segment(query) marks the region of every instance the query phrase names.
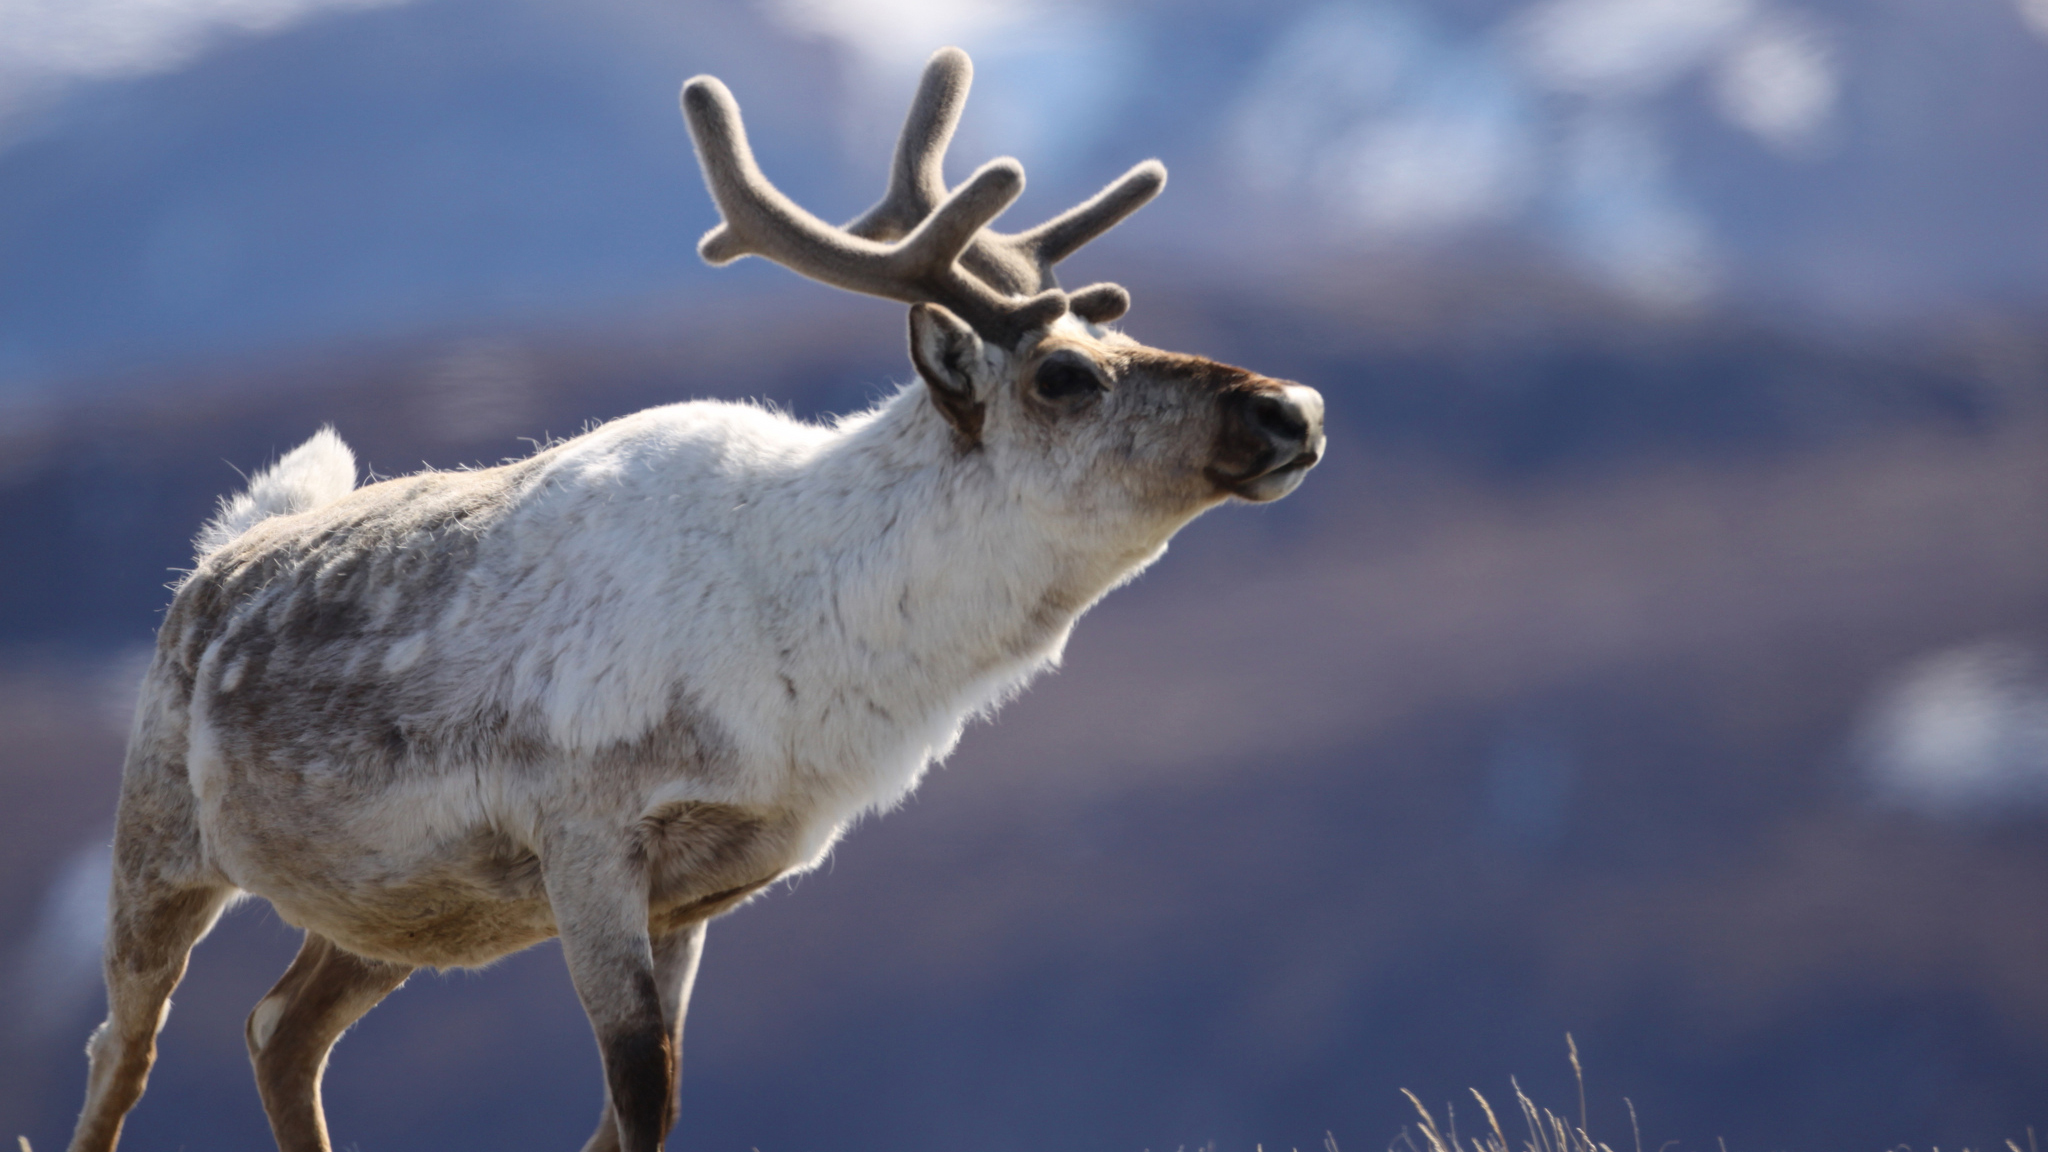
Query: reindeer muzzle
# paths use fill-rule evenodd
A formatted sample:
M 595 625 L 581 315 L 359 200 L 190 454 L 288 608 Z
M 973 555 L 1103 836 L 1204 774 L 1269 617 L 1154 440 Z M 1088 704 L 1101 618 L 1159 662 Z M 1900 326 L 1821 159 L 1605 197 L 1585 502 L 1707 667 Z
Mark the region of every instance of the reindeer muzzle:
M 1233 389 L 1219 398 L 1224 409 L 1215 458 L 1204 472 L 1222 490 L 1248 501 L 1265 503 L 1290 493 L 1321 458 L 1326 445 L 1323 423 L 1324 404 L 1319 392 L 1302 385 L 1278 381 L 1262 381 L 1254 387 Z

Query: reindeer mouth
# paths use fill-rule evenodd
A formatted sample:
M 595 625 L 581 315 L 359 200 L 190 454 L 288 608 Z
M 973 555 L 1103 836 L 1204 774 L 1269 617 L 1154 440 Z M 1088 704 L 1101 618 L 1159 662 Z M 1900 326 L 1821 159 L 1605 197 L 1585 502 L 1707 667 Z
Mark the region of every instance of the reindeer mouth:
M 1268 502 L 1289 494 L 1324 454 L 1327 442 L 1322 425 L 1323 401 L 1314 390 L 1286 381 L 1262 381 L 1259 387 L 1232 391 L 1223 395 L 1224 417 L 1216 448 L 1217 456 L 1205 471 L 1207 478 L 1220 489 L 1249 502 Z
M 1249 502 L 1260 503 L 1276 500 L 1290 493 L 1299 486 L 1306 473 L 1321 460 L 1323 444 L 1319 443 L 1314 447 L 1300 451 L 1283 464 L 1252 475 L 1227 476 L 1212 467 L 1209 471 L 1209 479 L 1227 493 Z

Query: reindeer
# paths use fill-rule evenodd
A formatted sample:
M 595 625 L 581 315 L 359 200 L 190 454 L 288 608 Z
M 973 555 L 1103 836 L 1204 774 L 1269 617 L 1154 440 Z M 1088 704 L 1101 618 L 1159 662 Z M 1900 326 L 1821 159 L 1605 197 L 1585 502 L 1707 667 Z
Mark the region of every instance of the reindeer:
M 1056 662 L 1079 614 L 1160 556 L 1179 527 L 1228 498 L 1269 502 L 1294 489 L 1325 447 L 1319 394 L 1207 359 L 1149 349 L 1110 327 L 1130 298 L 1111 283 L 1063 292 L 1052 266 L 1155 196 L 1166 173 L 1148 161 L 1060 217 L 1016 235 L 987 227 L 1022 190 L 1022 167 L 1000 158 L 948 191 L 940 166 L 971 81 L 966 54 L 947 48 L 931 58 L 905 125 L 882 201 L 843 229 L 829 226 L 780 195 L 754 163 L 734 99 L 716 78 L 690 79 L 681 102 L 722 221 L 699 244 L 711 264 L 758 254 L 827 284 L 908 303 L 913 383 L 863 413 L 817 426 L 754 405 L 697 401 L 642 411 L 498 468 L 419 474 L 356 487 L 352 453 L 326 428 L 222 505 L 163 621 L 123 770 L 105 963 L 110 1015 L 89 1042 L 90 1086 L 71 1152 L 107 1152 L 143 1089 L 161 1024 L 192 947 L 239 894 L 259 895 L 306 935 L 299 955 L 247 1019 L 246 1037 L 262 1102 L 281 1150 L 328 1152 L 319 1084 L 333 1041 L 419 967 L 475 967 L 556 935 L 601 1049 L 607 1100 L 586 1152 L 655 1152 L 675 1121 L 680 1035 L 708 921 L 818 861 L 857 815 L 896 804 L 956 742 L 965 723 Z

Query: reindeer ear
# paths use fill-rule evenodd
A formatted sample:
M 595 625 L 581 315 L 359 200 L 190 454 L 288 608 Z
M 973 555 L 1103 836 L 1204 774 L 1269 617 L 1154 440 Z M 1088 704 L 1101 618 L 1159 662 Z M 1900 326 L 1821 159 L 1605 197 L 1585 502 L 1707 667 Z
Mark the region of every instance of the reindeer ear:
M 966 445 L 979 444 L 986 406 L 976 395 L 975 371 L 982 362 L 985 346 L 972 328 L 943 306 L 929 303 L 914 304 L 909 312 L 910 352 L 914 366 L 927 385 L 933 403 Z

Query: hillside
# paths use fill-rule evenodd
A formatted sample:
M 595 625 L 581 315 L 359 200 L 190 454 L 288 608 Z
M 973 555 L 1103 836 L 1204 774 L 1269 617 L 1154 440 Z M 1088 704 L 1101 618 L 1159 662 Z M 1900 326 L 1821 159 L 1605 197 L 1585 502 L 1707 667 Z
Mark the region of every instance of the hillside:
M 1142 335 L 1309 379 L 1331 399 L 1331 458 L 1297 497 L 1270 509 L 1223 508 L 1188 530 L 1159 568 L 1086 619 L 1061 670 L 969 738 L 911 804 L 854 832 L 828 867 L 716 926 L 692 1022 L 680 1148 L 1225 1147 L 1379 1143 L 1410 1121 L 1401 1085 L 1437 1100 L 1556 1062 L 1567 1029 L 1599 1072 L 1596 1110 L 1630 1097 L 1663 1138 L 1736 1149 L 1991 1145 L 2035 1122 L 2048 1080 L 2048 992 L 2038 962 L 2048 881 L 2031 710 L 2048 707 L 2048 449 L 2039 346 L 2015 323 L 1827 340 L 1724 314 L 1660 322 L 1553 280 L 1528 325 L 1485 327 L 1497 297 L 1456 285 L 1318 310 L 1276 293 L 1234 300 L 1135 281 Z M 519 439 L 688 395 L 766 395 L 805 414 L 847 409 L 904 374 L 894 307 L 832 303 L 800 321 L 743 300 L 624 327 L 464 334 L 225 367 L 200 382 L 109 387 L 10 428 L 0 515 L 10 527 L 0 748 L 7 1031 L 0 1035 L 0 1124 L 54 1146 L 75 1103 L 93 1009 L 93 881 L 117 775 L 119 688 L 212 497 L 326 420 L 383 474 L 523 452 Z M 571 1145 L 596 1113 L 598 1080 L 587 1032 L 550 946 L 476 976 L 421 977 L 340 1047 L 326 1096 L 342 1144 Z M 260 1143 L 238 1022 L 294 948 L 293 934 L 252 907 L 199 950 L 133 1135 L 141 1146 Z M 1949 759 L 1903 759 L 1929 722 L 1948 735 Z M 1928 711 L 1960 679 L 1975 711 Z M 1973 771 L 2010 786 L 1968 804 Z M 1531 1093 L 1565 1100 L 1561 1079 L 1537 1075 Z

